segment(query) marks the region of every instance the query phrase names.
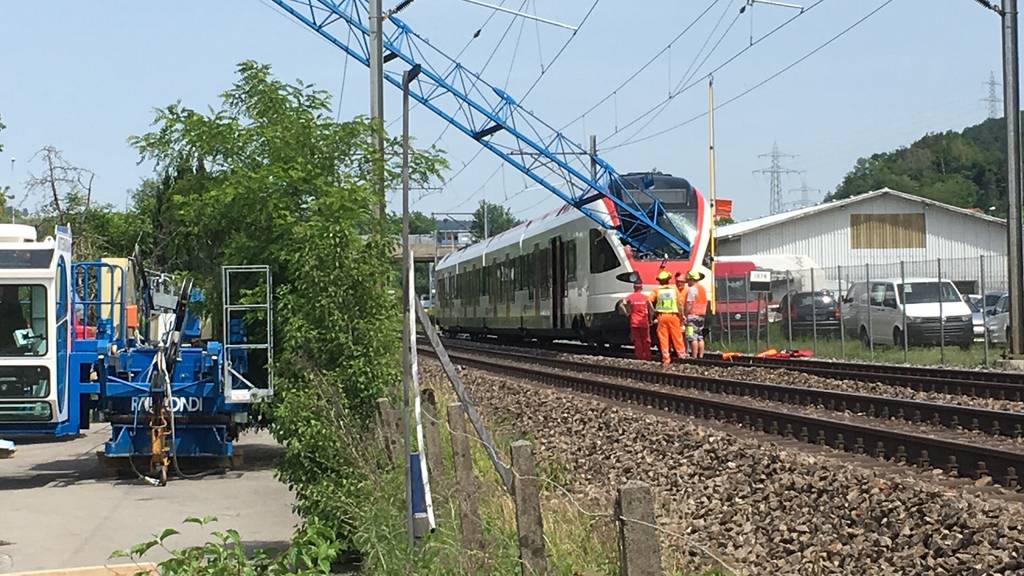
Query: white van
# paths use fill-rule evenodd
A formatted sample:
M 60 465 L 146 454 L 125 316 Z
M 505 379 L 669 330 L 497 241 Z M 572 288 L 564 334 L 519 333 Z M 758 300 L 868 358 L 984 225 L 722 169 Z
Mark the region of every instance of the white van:
M 946 344 L 969 348 L 973 340 L 972 313 L 951 281 L 922 278 L 875 280 L 851 284 L 843 299 L 843 322 L 847 333 L 860 339 L 866 347 L 872 342 L 903 347 L 904 315 L 908 345 L 938 345 L 941 339 Z M 940 312 L 945 321 L 940 324 Z

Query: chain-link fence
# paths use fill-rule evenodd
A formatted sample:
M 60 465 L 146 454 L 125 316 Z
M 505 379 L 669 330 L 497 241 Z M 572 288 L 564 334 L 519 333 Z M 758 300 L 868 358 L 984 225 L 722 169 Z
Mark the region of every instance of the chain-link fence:
M 945 259 L 771 271 L 771 287 L 765 291 L 752 291 L 748 274 L 715 274 L 715 308 L 710 320 L 712 349 L 757 353 L 785 350 L 805 350 L 821 357 L 921 364 L 988 365 L 1005 351 L 1008 317 L 1005 294 L 1008 286 L 1005 257 L 981 256 L 975 258 Z

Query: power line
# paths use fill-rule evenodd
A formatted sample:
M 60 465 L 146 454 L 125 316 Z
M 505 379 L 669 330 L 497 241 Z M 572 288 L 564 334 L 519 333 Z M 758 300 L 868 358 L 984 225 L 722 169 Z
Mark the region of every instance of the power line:
M 814 4 L 783 22 L 745 47 L 704 75 L 683 87 L 670 93 L 668 97 L 660 101 L 645 112 L 636 117 L 628 123 L 610 134 L 602 140 L 602 144 L 627 128 L 634 125 L 653 113 L 659 112 L 659 109 L 663 109 L 663 105 L 671 101 L 676 97 L 699 85 L 703 85 L 705 79 L 715 75 L 722 69 L 765 40 L 772 36 L 797 19 L 811 11 L 826 0 L 817 0 Z
M 726 15 L 727 9 L 721 16 L 692 61 L 683 77 L 673 90 L 677 90 L 691 81 L 698 72 L 715 52 L 735 25 L 742 13 L 738 13 L 705 56 L 700 59 L 705 49 Z M 650 116 L 638 129 L 634 131 L 630 138 L 636 137 L 658 118 L 663 111 L 671 104 L 673 96 L 671 90 L 668 99 L 651 111 Z M 700 58 L 699 65 L 697 62 Z
M 763 86 L 798 65 L 851 31 L 893 2 L 895 0 L 886 0 L 885 2 L 858 20 L 806 54 L 749 88 L 715 106 L 714 110 L 716 111 L 740 99 Z M 690 124 L 707 116 L 707 112 L 705 111 L 679 123 L 646 136 L 630 140 L 611 146 L 606 146 L 604 150 L 614 150 L 652 139 Z M 806 10 L 809 10 L 825 0 L 820 0 Z
M 560 132 L 564 130 L 582 119 L 601 105 L 611 99 L 615 93 L 623 88 L 653 63 L 667 50 L 684 35 L 706 15 L 717 4 L 722 0 L 713 0 L 704 10 L 665 46 L 615 88 L 578 116 L 560 128 Z
M 492 10 L 484 21 L 475 31 L 459 51 L 452 59 L 452 62 L 458 62 L 461 57 L 474 41 L 481 36 L 484 29 L 499 12 Z M 401 114 L 387 124 L 387 128 L 391 128 L 395 124 L 401 120 Z M 421 105 L 417 100 L 413 105 L 410 112 Z M 504 5 L 507 0 L 500 0 L 499 6 Z M 440 138 L 434 141 L 435 146 Z M 450 71 L 450 67 L 445 73 Z M 504 33 L 501 38 L 504 39 Z M 510 21 L 510 28 L 512 23 Z M 500 46 L 501 41 L 498 42 Z
M 541 73 L 533 83 L 519 99 L 521 105 L 541 80 L 548 70 L 552 68 L 554 64 L 572 41 L 596 8 L 600 0 L 595 0 L 590 8 L 584 16 L 577 28 L 569 38 L 565 42 L 549 63 L 546 68 L 542 68 Z
M 581 20 L 576 32 L 571 35 L 562 46 L 558 53 L 552 59 L 547 68 L 543 68 L 540 74 L 523 97 L 519 99 L 519 103 L 521 104 L 548 70 L 550 70 L 552 66 L 567 47 L 592 14 L 600 0 L 595 0 L 588 11 Z M 474 154 L 448 181 L 449 184 L 467 169 L 470 164 L 478 158 L 484 149 L 481 146 Z M 432 147 L 436 145 L 444 135 L 451 124 L 447 124 L 431 146 Z M 528 0 L 524 0 L 524 7 Z M 508 29 L 505 30 L 507 35 Z M 517 51 L 518 49 L 518 41 L 517 43 Z M 507 87 L 507 79 L 506 81 L 506 89 Z

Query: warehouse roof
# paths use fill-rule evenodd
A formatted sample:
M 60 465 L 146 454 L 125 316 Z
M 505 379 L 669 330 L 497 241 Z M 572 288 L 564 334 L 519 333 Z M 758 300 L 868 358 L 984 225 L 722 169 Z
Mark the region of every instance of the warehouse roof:
M 794 220 L 822 212 L 843 207 L 884 195 L 889 195 L 932 206 L 999 224 L 1005 224 L 1005 220 L 997 218 L 975 211 L 950 205 L 933 200 L 908 194 L 887 188 L 884 188 L 863 194 L 795 210 L 717 227 L 716 238 L 723 239 L 734 237 L 782 223 L 788 223 Z

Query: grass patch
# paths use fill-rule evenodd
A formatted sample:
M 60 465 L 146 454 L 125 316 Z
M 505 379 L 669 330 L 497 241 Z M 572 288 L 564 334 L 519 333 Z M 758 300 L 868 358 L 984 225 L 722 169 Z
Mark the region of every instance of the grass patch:
M 984 342 L 975 342 L 967 351 L 955 346 L 945 346 L 944 350 L 937 346 L 910 347 L 905 358 L 903 348 L 876 344 L 873 351 L 858 340 L 850 337 L 841 340 L 838 334 L 827 335 L 820 332 L 817 339 L 804 335 L 791 337 L 777 324 L 773 324 L 767 334 L 762 327 L 760 338 L 756 338 L 753 329 L 748 341 L 745 330 L 733 329 L 731 342 L 725 337 L 708 342 L 708 351 L 732 351 L 748 353 L 756 353 L 770 347 L 774 348 L 811 349 L 816 357 L 880 363 L 961 366 L 970 368 L 985 366 Z M 988 353 L 989 363 L 1001 357 L 1006 349 L 1006 345 L 990 343 Z

